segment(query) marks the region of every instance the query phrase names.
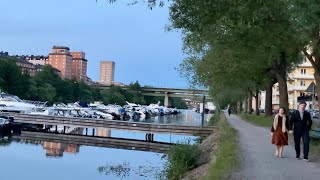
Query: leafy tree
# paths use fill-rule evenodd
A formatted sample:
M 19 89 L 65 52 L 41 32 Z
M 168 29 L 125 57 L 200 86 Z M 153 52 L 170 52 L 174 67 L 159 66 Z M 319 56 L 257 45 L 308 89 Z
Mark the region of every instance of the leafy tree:
M 296 38 L 297 30 L 292 26 L 290 18 L 291 10 L 291 5 L 286 1 L 278 1 L 274 0 L 268 1 L 243 0 L 237 1 L 184 0 L 174 0 L 170 9 L 170 16 L 172 23 L 171 29 L 181 29 L 184 35 L 184 51 L 196 60 L 189 61 L 185 64 L 191 63 L 191 65 L 183 65 L 185 72 L 193 71 L 193 80 L 210 87 L 213 96 L 220 101 L 230 100 L 230 102 L 238 101 L 246 96 L 248 90 L 255 93 L 249 94 L 257 96 L 257 92 L 268 84 L 273 81 L 273 77 L 263 76 L 269 73 L 274 74 L 280 87 L 280 105 L 288 108 L 287 79 L 287 73 L 294 65 L 300 61 L 299 54 L 300 41 Z M 240 97 L 235 96 L 239 90 L 243 92 Z M 227 90 L 229 94 L 224 93 Z
M 52 85 L 48 83 L 46 83 L 42 84 L 42 85 L 38 87 L 38 96 L 40 101 L 46 101 L 53 102 L 54 98 L 56 95 L 56 90 Z
M 291 18 L 293 26 L 294 24 L 297 30 L 299 30 L 299 34 L 297 36 L 301 40 L 303 44 L 301 47 L 301 49 L 306 58 L 312 65 L 314 69 L 314 77 L 316 82 L 317 88 L 316 90 L 317 96 L 320 97 L 320 87 L 319 89 L 320 81 L 320 33 L 320 9 L 319 11 L 320 6 L 319 1 L 315 0 L 306 1 L 298 0 L 294 0 L 290 2 L 292 6 L 292 10 L 293 12 Z M 320 100 L 318 97 L 318 103 L 319 105 Z M 319 108 L 320 110 L 320 105 Z
M 180 109 L 187 109 L 188 107 L 185 101 L 182 100 L 182 98 L 171 98 L 171 107 L 174 107 Z

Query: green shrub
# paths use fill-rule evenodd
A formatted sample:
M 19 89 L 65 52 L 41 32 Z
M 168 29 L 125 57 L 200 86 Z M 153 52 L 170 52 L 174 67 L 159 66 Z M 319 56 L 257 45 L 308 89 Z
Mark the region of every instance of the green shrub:
M 186 174 L 188 170 L 194 168 L 196 165 L 197 160 L 201 152 L 199 146 L 194 144 L 191 144 L 191 141 L 186 141 L 188 142 L 179 143 L 176 145 L 174 145 L 164 157 L 167 158 L 167 164 L 165 170 L 165 176 L 170 180 L 176 180 L 180 179 Z
M 217 111 L 210 119 L 209 122 L 209 126 L 213 126 L 216 125 L 219 120 L 220 120 L 221 116 L 220 112 Z

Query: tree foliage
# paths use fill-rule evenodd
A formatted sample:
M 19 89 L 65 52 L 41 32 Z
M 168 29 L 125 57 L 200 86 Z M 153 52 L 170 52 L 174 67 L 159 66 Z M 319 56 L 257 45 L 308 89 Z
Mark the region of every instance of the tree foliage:
M 273 82 L 275 77 L 281 86 L 285 86 L 280 93 L 283 98 L 281 103 L 286 107 L 288 106 L 288 98 L 286 86 L 286 78 L 287 74 L 297 63 L 301 62 L 300 54 L 300 49 L 303 43 L 297 36 L 299 29 L 297 29 L 290 18 L 293 10 L 289 1 L 281 0 L 258 1 L 254 0 L 225 1 L 217 0 L 174 0 L 170 8 L 170 18 L 172 23 L 169 29 L 181 29 L 183 33 L 184 52 L 190 56 L 180 65 L 180 70 L 190 79 L 192 83 L 198 83 L 209 87 L 211 94 L 218 103 L 224 103 L 229 100 L 229 103 L 238 102 L 246 98 L 249 94 L 258 89 L 263 90 L 269 82 Z
M 39 101 L 47 101 L 51 104 L 55 102 L 60 102 L 67 103 L 79 101 L 93 102 L 94 101 L 102 101 L 106 104 L 112 104 L 125 105 L 126 101 L 143 105 L 148 105 L 160 101 L 163 106 L 164 97 L 150 97 L 142 95 L 142 88 L 138 81 L 130 84 L 128 90 L 124 90 L 120 87 L 112 86 L 109 90 L 105 90 L 101 92 L 99 87 L 91 86 L 87 85 L 85 82 L 81 81 L 80 82 L 75 79 L 61 79 L 60 77 L 50 65 L 45 65 L 40 72 L 38 72 L 32 77 L 26 73 L 22 73 L 19 67 L 15 63 L 15 59 L 9 58 L 0 58 L 0 87 L 1 91 L 16 95 L 23 99 Z M 186 103 L 180 98 L 172 98 L 172 106 L 179 108 L 187 108 Z
M 26 99 L 38 101 L 48 101 L 49 103 L 60 102 L 66 103 L 78 101 L 86 101 L 90 102 L 92 101 L 101 99 L 101 97 L 99 89 L 88 85 L 84 82 L 79 82 L 74 79 L 70 80 L 66 79 L 61 79 L 60 77 L 51 66 L 47 65 L 44 66 L 41 71 L 36 73 L 36 75 L 32 77 L 26 73 L 22 73 L 20 69 L 16 64 L 15 58 L 6 58 L 0 58 L 0 87 L 1 91 L 16 95 L 23 99 Z

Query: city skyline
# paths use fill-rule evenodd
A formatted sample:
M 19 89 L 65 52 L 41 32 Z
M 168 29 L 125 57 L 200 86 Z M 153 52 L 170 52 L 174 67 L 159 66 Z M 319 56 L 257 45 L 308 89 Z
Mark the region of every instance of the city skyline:
M 92 1 L 80 2 L 73 0 L 67 2 L 60 0 L 45 3 L 38 0 L 32 0 L 28 2 L 18 2 L 24 6 L 20 6 L 15 9 L 13 5 L 17 0 L 3 3 L 6 10 L 2 11 L 0 19 L 6 26 L 0 30 L 0 37 L 3 43 L 0 46 L 0 50 L 7 51 L 11 54 L 24 55 L 45 55 L 49 53 L 52 46 L 56 45 L 69 47 L 76 51 L 82 51 L 86 53 L 86 58 L 88 61 L 88 77 L 99 81 L 99 71 L 100 61 L 104 59 L 113 59 L 117 65 L 117 69 L 115 73 L 115 80 L 127 84 L 131 82 L 139 81 L 142 85 L 150 85 L 158 87 L 173 87 L 186 88 L 188 85 L 184 78 L 179 77 L 179 73 L 175 69 L 183 60 L 181 37 L 180 32 L 165 32 L 165 25 L 169 24 L 167 7 L 161 8 L 156 8 L 152 11 L 143 3 L 133 6 L 128 6 L 124 3 L 119 2 L 112 5 L 105 3 Z M 28 13 L 19 13 L 9 17 L 3 15 L 13 9 L 18 12 L 24 9 L 29 9 Z M 67 7 L 71 7 L 76 12 L 70 14 Z M 79 16 L 80 12 L 90 12 L 83 16 Z M 63 2 L 64 6 L 60 7 L 59 2 Z

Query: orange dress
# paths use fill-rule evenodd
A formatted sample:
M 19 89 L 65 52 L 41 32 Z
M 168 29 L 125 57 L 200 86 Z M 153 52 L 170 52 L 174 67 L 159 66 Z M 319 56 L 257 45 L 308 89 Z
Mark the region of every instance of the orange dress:
M 283 146 L 288 145 L 288 136 L 287 132 L 283 133 L 282 130 L 282 118 L 283 117 L 279 116 L 277 129 L 275 131 L 273 127 L 271 128 L 271 132 L 273 132 L 272 140 L 272 144 L 280 146 Z M 290 120 L 288 119 L 288 117 L 286 121 Z M 286 123 L 286 127 L 287 125 L 289 123 Z

